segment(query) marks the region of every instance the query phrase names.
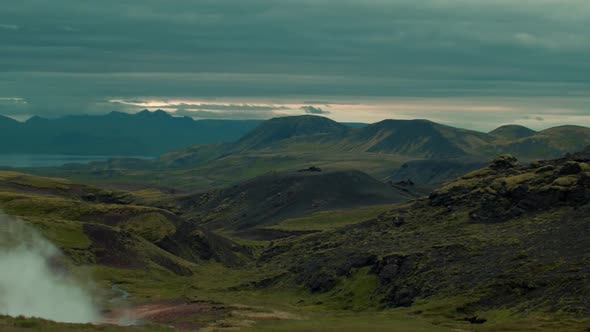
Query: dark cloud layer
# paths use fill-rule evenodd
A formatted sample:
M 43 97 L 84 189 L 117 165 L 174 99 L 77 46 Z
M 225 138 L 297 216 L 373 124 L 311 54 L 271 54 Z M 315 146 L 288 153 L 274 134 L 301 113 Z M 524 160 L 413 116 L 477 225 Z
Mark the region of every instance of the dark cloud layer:
M 338 104 L 340 97 L 357 97 L 475 98 L 484 97 L 533 99 L 540 96 L 568 96 L 590 99 L 590 62 L 590 36 L 586 32 L 590 16 L 590 3 L 586 0 L 548 0 L 526 1 L 502 0 L 477 1 L 467 0 L 369 0 L 247 0 L 112 0 L 92 1 L 70 0 L 21 0 L 0 2 L 0 98 L 23 98 L 24 104 L 0 99 L 0 114 L 34 114 L 98 113 L 115 109 L 125 111 L 137 109 L 125 103 L 108 103 L 113 99 L 204 97 L 238 97 L 297 98 L 301 100 L 331 100 Z M 266 110 L 249 109 L 250 113 L 268 114 Z

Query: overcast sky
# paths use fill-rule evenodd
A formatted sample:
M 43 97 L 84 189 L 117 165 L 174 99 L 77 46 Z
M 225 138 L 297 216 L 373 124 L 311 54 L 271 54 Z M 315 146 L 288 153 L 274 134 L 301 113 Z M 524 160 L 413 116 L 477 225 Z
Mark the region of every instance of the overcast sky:
M 387 118 L 426 118 L 458 126 L 487 130 L 504 123 L 520 123 L 536 129 L 567 123 L 590 125 L 590 0 L 212 0 L 0 0 L 0 113 L 22 119 L 30 115 L 99 114 L 115 110 L 132 112 L 145 108 L 159 108 L 198 118 L 250 118 L 263 119 L 281 115 L 304 114 L 324 115 L 342 121 L 374 122 Z

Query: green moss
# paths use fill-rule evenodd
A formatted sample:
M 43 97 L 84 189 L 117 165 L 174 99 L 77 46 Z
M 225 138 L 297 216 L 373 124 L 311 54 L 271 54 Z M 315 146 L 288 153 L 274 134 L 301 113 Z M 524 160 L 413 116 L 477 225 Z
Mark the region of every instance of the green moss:
M 553 181 L 552 185 L 562 187 L 570 187 L 574 185 L 578 182 L 578 177 L 575 175 L 570 175 L 568 176 L 564 176 L 560 177 Z
M 145 229 L 151 229 L 159 222 L 166 227 L 161 232 L 167 232 L 171 226 L 162 221 L 169 212 L 163 210 L 147 207 L 131 205 L 109 204 L 98 204 L 60 197 L 4 192 L 0 192 L 0 207 L 7 213 L 13 215 L 27 217 L 39 217 L 64 220 L 83 221 L 93 222 L 113 225 L 114 224 L 123 224 L 130 220 L 134 222 L 133 227 L 141 228 L 137 218 L 141 218 L 145 215 L 146 224 Z
M 34 218 L 27 218 L 27 221 L 36 228 L 50 241 L 63 249 L 87 249 L 92 243 L 84 233 L 82 228 L 82 224 L 77 222 L 44 218 Z
M 295 231 L 308 231 L 315 230 L 322 231 L 336 229 L 348 225 L 376 218 L 381 214 L 391 210 L 392 205 L 381 205 L 362 208 L 318 212 L 306 217 L 290 219 L 284 221 L 277 225 L 268 228 Z
M 4 171 L 0 171 L 0 181 L 5 182 L 17 184 L 34 188 L 57 189 L 67 189 L 73 183 L 63 179 L 43 177 L 33 176 L 27 174 L 15 172 Z
M 517 175 L 508 177 L 506 177 L 496 179 L 492 185 L 492 187 L 497 186 L 497 184 L 505 184 L 508 190 L 512 190 L 519 185 L 530 181 L 538 177 L 539 175 L 533 172 L 528 172 Z
M 444 327 L 436 326 L 424 321 L 409 316 L 398 311 L 370 312 L 362 313 L 348 314 L 344 312 L 329 312 L 320 311 L 308 313 L 303 319 L 279 320 L 271 320 L 261 321 L 250 327 L 239 329 L 244 332 L 263 331 L 290 332 L 324 331 L 329 332 L 353 332 L 364 331 L 387 332 L 391 331 L 404 332 L 449 332 L 453 330 Z
M 173 223 L 165 216 L 159 213 L 151 212 L 132 217 L 126 221 L 122 228 L 128 231 L 141 236 L 151 242 L 156 243 L 168 236 L 174 233 L 176 229 Z

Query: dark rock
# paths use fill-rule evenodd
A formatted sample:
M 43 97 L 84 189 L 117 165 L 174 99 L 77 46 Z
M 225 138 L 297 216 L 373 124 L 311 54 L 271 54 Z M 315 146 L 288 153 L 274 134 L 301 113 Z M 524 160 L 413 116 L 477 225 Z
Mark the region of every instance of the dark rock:
M 534 172 L 538 174 L 542 173 L 553 172 L 555 170 L 555 166 L 551 165 L 547 165 L 539 168 Z
M 304 281 L 305 286 L 309 288 L 312 293 L 317 293 L 326 292 L 332 289 L 337 283 L 337 279 L 332 275 L 328 273 L 322 271 L 318 273 L 310 275 L 308 279 Z
M 299 172 L 322 172 L 322 170 L 321 168 L 316 166 L 311 166 L 313 167 L 310 167 L 306 169 L 303 169 L 297 171 Z
M 565 158 L 567 159 L 571 159 L 579 162 L 583 162 L 590 161 L 590 146 L 587 146 L 584 150 L 573 154 L 566 155 Z
M 391 181 L 390 184 L 394 186 L 398 186 L 407 187 L 415 186 L 415 184 L 411 179 L 407 179 L 402 181 L 396 182 Z
M 514 156 L 510 155 L 504 155 L 495 159 L 490 167 L 497 170 L 507 169 L 515 167 L 518 161 Z
M 418 290 L 414 288 L 403 287 L 397 288 L 399 287 L 393 287 L 387 294 L 384 299 L 387 304 L 394 307 L 409 307 L 413 304 L 415 299 L 419 294 Z
M 403 264 L 406 258 L 405 256 L 393 254 L 385 257 L 378 262 L 374 267 L 372 272 L 378 274 L 380 282 L 384 285 L 388 284 L 392 282 L 396 279 L 400 272 Z
M 405 223 L 405 218 L 402 216 L 398 216 L 393 219 L 393 225 L 396 227 L 400 227 L 404 225 Z
M 575 175 L 581 173 L 583 169 L 579 163 L 574 161 L 571 161 L 564 164 L 559 171 L 560 176 L 561 175 Z
M 361 255 L 359 256 L 352 256 L 348 257 L 344 263 L 337 268 L 337 274 L 342 276 L 344 275 L 348 275 L 353 268 L 357 268 L 374 265 L 377 259 L 376 255 L 372 255 L 366 256 Z
M 483 318 L 480 318 L 476 316 L 472 316 L 474 317 L 467 317 L 463 319 L 471 324 L 483 324 L 487 322 L 487 319 Z

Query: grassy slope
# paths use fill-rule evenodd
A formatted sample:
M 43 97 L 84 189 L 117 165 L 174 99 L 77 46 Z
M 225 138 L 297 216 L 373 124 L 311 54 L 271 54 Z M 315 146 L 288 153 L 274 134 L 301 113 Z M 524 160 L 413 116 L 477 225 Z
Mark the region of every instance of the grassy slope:
M 456 327 L 467 317 L 483 317 L 489 321 L 477 330 L 546 330 L 581 331 L 588 327 L 586 298 L 590 289 L 587 284 L 588 260 L 584 233 L 587 228 L 586 205 L 581 193 L 590 174 L 584 171 L 571 175 L 560 175 L 565 162 L 559 161 L 554 165 L 539 165 L 499 171 L 488 169 L 471 174 L 442 188 L 430 199 L 395 208 L 375 220 L 279 243 L 262 255 L 261 263 L 286 273 L 274 287 L 283 288 L 301 285 L 312 290 L 340 309 L 411 306 L 406 309 L 443 326 Z M 510 209 L 515 193 L 526 188 L 529 192 L 524 199 L 531 198 L 533 203 L 522 201 L 525 212 Z M 355 291 L 357 281 L 362 284 L 361 291 Z M 579 164 L 582 169 L 588 169 L 587 164 Z M 535 201 L 544 202 L 533 206 Z
M 313 321 L 314 326 L 334 325 L 333 318 L 317 317 L 312 310 L 293 304 L 308 295 L 298 291 L 281 294 L 269 293 L 260 294 L 257 290 L 235 290 L 245 283 L 257 281 L 270 273 L 259 269 L 230 269 L 214 262 L 192 265 L 171 257 L 192 270 L 194 276 L 183 276 L 177 275 L 149 260 L 143 268 L 139 269 L 96 264 L 97 257 L 90 247 L 96 245 L 84 230 L 84 217 L 90 215 L 94 217 L 93 222 L 99 221 L 113 209 L 121 212 L 147 209 L 152 214 L 160 210 L 146 207 L 85 202 L 71 195 L 71 182 L 58 179 L 40 178 L 18 173 L 0 173 L 0 177 L 5 181 L 0 184 L 0 206 L 9 213 L 23 218 L 37 229 L 48 239 L 61 249 L 68 259 L 71 271 L 85 279 L 91 276 L 98 287 L 96 291 L 105 306 L 110 307 L 108 298 L 115 295 L 110 290 L 111 285 L 115 284 L 131 293 L 130 302 L 137 303 L 167 299 L 182 298 L 219 303 L 220 306 L 240 304 L 227 314 L 222 322 L 210 317 L 188 317 L 195 320 L 203 320 L 215 330 L 228 326 L 250 325 L 252 321 L 264 323 L 265 328 L 270 328 L 269 324 L 280 323 L 282 329 L 293 324 L 294 329 L 304 321 Z M 98 331 L 130 330 L 135 331 L 169 331 L 166 327 L 148 326 L 140 328 L 98 327 L 90 325 L 78 325 L 58 324 L 35 319 L 0 317 L 0 328 L 4 331 Z M 138 237 L 132 248 L 149 257 L 170 255 Z M 132 217 L 118 226 L 142 224 Z M 20 188 L 15 192 L 12 183 L 18 181 L 26 184 L 26 188 Z M 413 319 L 403 318 L 411 327 Z M 49 190 L 39 194 L 39 189 Z M 150 221 L 146 227 L 154 226 Z M 141 221 L 150 220 L 142 217 Z M 273 319 L 276 314 L 280 319 Z M 276 313 L 279 308 L 284 311 Z M 389 316 L 387 320 L 395 319 Z
M 63 177 L 87 183 L 109 183 L 114 186 L 127 186 L 162 187 L 186 190 L 203 190 L 227 186 L 270 171 L 292 170 L 313 165 L 333 169 L 354 168 L 365 172 L 379 179 L 386 179 L 392 170 L 411 160 L 465 156 L 486 160 L 492 155 L 510 153 L 530 160 L 556 157 L 582 148 L 590 142 L 590 129 L 572 126 L 558 127 L 535 133 L 528 132 L 521 127 L 509 126 L 494 131 L 497 135 L 449 127 L 423 120 L 402 121 L 398 120 L 389 120 L 360 128 L 346 128 L 332 121 L 319 117 L 289 117 L 266 122 L 237 144 L 200 145 L 170 152 L 164 155 L 156 162 L 127 163 L 123 161 L 96 163 L 89 166 L 72 166 L 61 168 L 27 170 L 38 174 Z
M 185 191 L 200 191 L 228 186 L 273 171 L 291 171 L 314 166 L 332 170 L 355 169 L 361 170 L 379 179 L 387 176 L 392 169 L 399 167 L 411 158 L 395 155 L 376 154 L 372 153 L 338 152 L 332 150 L 328 147 L 316 146 L 312 147 L 302 146 L 291 147 L 287 150 L 267 151 L 256 151 L 229 155 L 212 161 L 196 163 L 179 167 L 157 166 L 152 166 L 140 169 L 121 167 L 114 167 L 108 164 L 100 163 L 92 165 L 67 168 L 55 168 L 27 169 L 26 171 L 37 175 L 64 177 L 75 181 L 102 185 L 109 184 L 114 187 L 127 189 L 133 187 L 156 188 L 173 188 Z M 167 161 L 163 159 L 163 165 L 167 165 Z
M 327 328 L 347 319 L 362 325 L 362 320 L 346 316 L 328 309 L 320 316 L 315 312 L 320 307 L 306 292 L 296 289 L 279 292 L 261 292 L 255 289 L 243 289 L 239 286 L 272 275 L 273 271 L 268 271 L 255 268 L 243 269 L 230 269 L 218 263 L 184 264 L 195 273 L 191 276 L 177 275 L 151 262 L 147 262 L 146 268 L 138 269 L 116 267 L 92 263 L 97 259 L 90 248 L 95 244 L 84 231 L 84 224 L 79 219 L 88 213 L 107 212 L 113 209 L 143 209 L 144 207 L 87 203 L 68 196 L 68 187 L 57 195 L 25 194 L 22 189 L 15 193 L 10 185 L 4 183 L 0 187 L 0 191 L 4 199 L 0 204 L 10 213 L 19 216 L 41 231 L 43 235 L 59 247 L 68 258 L 71 271 L 83 279 L 91 276 L 97 286 L 96 292 L 106 306 L 110 306 L 108 298 L 115 295 L 110 290 L 111 285 L 115 284 L 131 293 L 130 301 L 136 303 L 166 299 L 183 298 L 202 301 L 214 301 L 222 306 L 238 304 L 242 305 L 232 310 L 223 321 L 216 322 L 207 317 L 192 317 L 187 319 L 205 320 L 215 330 L 230 326 L 248 326 L 257 321 L 264 329 L 299 330 L 311 326 Z M 152 326 L 140 328 L 98 327 L 87 325 L 77 325 L 59 324 L 33 319 L 1 317 L 0 330 L 8 331 L 168 331 L 168 328 Z M 3 172 L 0 176 L 26 179 L 28 190 L 34 192 L 41 188 L 53 190 L 65 184 L 72 184 L 58 179 L 41 179 L 21 174 Z M 408 327 L 429 325 L 401 315 L 382 316 L 382 326 L 398 320 Z M 132 245 L 142 253 L 150 255 L 168 255 L 146 241 L 137 238 Z M 380 314 L 367 313 L 367 317 Z M 275 320 L 274 315 L 283 318 Z M 310 303 L 309 307 L 300 303 Z
M 434 207 L 418 202 L 414 210 L 409 210 L 410 204 L 393 208 L 381 207 L 327 212 L 300 219 L 300 226 L 293 220 L 285 221 L 275 227 L 318 228 L 323 232 L 295 240 L 283 240 L 273 244 L 258 264 L 237 269 L 225 267 L 217 263 L 205 263 L 191 266 L 194 276 L 179 276 L 157 267 L 139 270 L 90 265 L 75 267 L 79 274 L 92 274 L 103 290 L 116 283 L 133 294 L 129 301 L 138 303 L 160 299 L 183 297 L 193 300 L 217 302 L 232 306 L 238 304 L 247 306 L 234 308 L 222 321 L 211 321 L 211 330 L 221 330 L 229 326 L 244 326 L 244 331 L 355 331 L 371 329 L 377 331 L 472 331 L 580 331 L 590 325 L 586 319 L 572 317 L 572 311 L 554 312 L 528 305 L 514 308 L 474 307 L 468 314 L 483 316 L 490 321 L 483 325 L 471 325 L 462 320 L 467 314 L 457 309 L 481 299 L 487 288 L 476 288 L 476 292 L 458 293 L 444 289 L 438 296 L 419 296 L 410 308 L 384 309 L 381 279 L 366 266 L 352 268 L 346 276 L 339 277 L 335 286 L 324 292 L 311 292 L 300 284 L 289 279 L 280 279 L 260 289 L 260 282 L 283 272 L 288 267 L 311 261 L 324 254 L 336 259 L 324 263 L 327 270 L 340 260 L 340 255 L 377 252 L 382 257 L 393 254 L 412 256 L 416 253 L 447 253 L 458 245 L 480 262 L 490 261 L 484 254 L 488 248 L 508 248 L 506 259 L 513 262 L 525 281 L 535 277 L 527 273 L 545 273 L 568 267 L 540 261 L 539 252 L 523 252 L 521 248 L 531 247 L 527 239 L 545 229 L 561 229 L 558 221 L 572 214 L 569 208 L 535 214 L 533 218 L 519 218 L 500 224 L 466 223 L 467 213 L 460 206 L 450 215 L 445 207 Z M 71 257 L 83 254 L 89 243 L 88 237 L 81 233 L 79 221 L 48 218 L 37 214 L 27 218 L 69 255 L 68 250 L 75 252 Z M 40 331 L 84 330 L 124 331 L 128 329 L 62 325 L 33 320 L 1 318 L 0 329 L 8 331 Z M 467 278 L 477 274 L 469 264 L 463 266 L 459 255 L 457 263 L 452 261 L 430 272 L 403 279 L 411 285 L 420 285 L 429 278 L 444 285 L 463 272 Z M 477 185 L 482 181 L 473 181 L 474 174 L 441 189 L 439 193 L 450 193 Z M 516 186 L 533 178 L 525 172 L 505 179 L 508 186 Z M 278 255 L 268 254 L 283 246 L 291 251 Z M 393 226 L 401 213 L 404 217 L 402 226 Z M 576 308 L 575 301 L 569 300 L 571 304 L 563 304 L 563 308 Z M 150 331 L 166 331 L 166 328 L 146 327 Z M 557 180 L 557 184 L 566 185 L 572 181 Z M 361 221 L 375 218 L 378 223 Z M 385 209 L 391 211 L 378 218 Z M 574 260 L 570 264 L 585 266 Z
M 290 219 L 284 221 L 277 225 L 268 228 L 292 231 L 323 231 L 332 230 L 349 225 L 372 219 L 385 212 L 391 210 L 391 205 L 378 205 L 364 208 L 348 209 L 317 212 L 305 217 Z

